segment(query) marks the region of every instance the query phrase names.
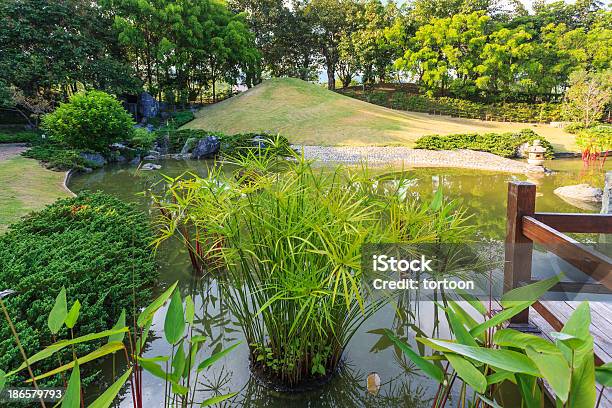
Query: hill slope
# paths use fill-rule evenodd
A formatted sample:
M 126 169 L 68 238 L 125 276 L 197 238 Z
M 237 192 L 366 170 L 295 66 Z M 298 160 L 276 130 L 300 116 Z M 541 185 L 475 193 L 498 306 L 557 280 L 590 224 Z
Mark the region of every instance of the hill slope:
M 279 78 L 266 81 L 244 93 L 214 105 L 201 109 L 186 127 L 233 133 L 260 131 L 284 134 L 295 144 L 326 145 L 397 145 L 411 146 L 418 137 L 428 134 L 443 134 L 473 132 L 501 132 L 518 130 L 529 127 L 550 140 L 559 151 L 573 149 L 573 137 L 560 130 L 544 125 L 537 126 L 519 123 L 488 122 L 392 110 L 338 94 L 313 84 L 292 78 Z

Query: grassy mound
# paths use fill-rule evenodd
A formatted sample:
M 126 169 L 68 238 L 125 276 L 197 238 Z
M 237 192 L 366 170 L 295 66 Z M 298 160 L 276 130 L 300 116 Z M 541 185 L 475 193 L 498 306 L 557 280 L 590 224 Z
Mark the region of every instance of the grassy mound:
M 266 81 L 244 93 L 201 110 L 196 115 L 196 119 L 187 124 L 188 128 L 222 132 L 226 134 L 256 132 L 281 133 L 293 143 L 319 145 L 402 145 L 412 147 L 419 137 L 432 134 L 483 133 L 517 132 L 526 127 L 531 128 L 551 142 L 557 151 L 576 150 L 572 136 L 546 125 L 528 125 L 521 123 L 484 121 L 393 110 L 335 93 L 313 84 L 292 78 L 280 78 Z

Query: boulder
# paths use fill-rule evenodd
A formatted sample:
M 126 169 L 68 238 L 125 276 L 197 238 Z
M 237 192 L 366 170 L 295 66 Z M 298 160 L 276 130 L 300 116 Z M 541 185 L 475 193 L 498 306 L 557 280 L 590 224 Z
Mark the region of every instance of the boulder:
M 100 167 L 104 166 L 107 162 L 107 161 L 104 156 L 99 153 L 95 153 L 81 152 L 80 155 L 84 160 L 92 164 L 96 167 Z
M 138 165 L 141 161 L 140 155 L 136 155 L 132 160 L 130 160 L 129 164 L 132 165 Z
M 220 148 L 220 143 L 217 137 L 211 136 L 207 137 L 199 140 L 193 150 L 191 154 L 191 159 L 202 159 L 211 158 L 215 156 L 218 152 Z
M 161 165 L 153 164 L 155 163 L 146 163 L 140 167 L 140 169 L 146 171 L 157 170 L 161 169 Z
M 150 161 L 155 161 L 160 159 L 160 156 L 154 155 L 148 155 L 144 157 L 143 160 Z
M 569 204 L 581 209 L 591 211 L 598 211 L 602 200 L 603 190 L 598 188 L 593 187 L 587 184 L 582 184 L 578 185 L 564 186 L 554 190 L 555 195 L 556 194 Z

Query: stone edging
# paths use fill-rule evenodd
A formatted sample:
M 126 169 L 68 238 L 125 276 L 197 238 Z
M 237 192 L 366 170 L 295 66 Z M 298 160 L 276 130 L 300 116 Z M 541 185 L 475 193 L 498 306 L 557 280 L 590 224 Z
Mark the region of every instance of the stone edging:
M 76 195 L 73 191 L 68 188 L 67 184 L 69 183 L 70 179 L 74 173 L 74 169 L 72 169 L 66 172 L 62 183 L 62 187 L 70 196 L 75 197 L 76 197 Z

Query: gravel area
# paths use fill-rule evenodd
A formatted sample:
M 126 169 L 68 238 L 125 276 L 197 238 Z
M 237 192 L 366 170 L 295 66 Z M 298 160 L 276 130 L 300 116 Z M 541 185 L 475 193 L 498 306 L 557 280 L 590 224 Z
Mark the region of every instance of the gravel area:
M 27 149 L 26 144 L 15 144 L 12 143 L 8 144 L 0 144 L 0 161 L 5 160 L 20 154 Z
M 294 145 L 296 151 L 303 152 L 307 159 L 316 159 L 329 162 L 356 163 L 364 161 L 372 165 L 403 165 L 407 167 L 449 167 L 466 168 L 514 173 L 523 173 L 528 172 L 530 168 L 527 163 L 501 157 L 490 153 L 467 150 L 439 151 L 415 149 L 403 147 L 343 147 L 309 146 Z

